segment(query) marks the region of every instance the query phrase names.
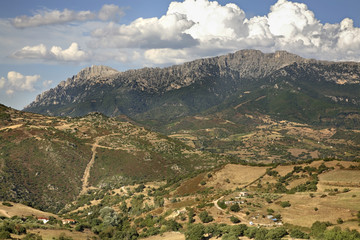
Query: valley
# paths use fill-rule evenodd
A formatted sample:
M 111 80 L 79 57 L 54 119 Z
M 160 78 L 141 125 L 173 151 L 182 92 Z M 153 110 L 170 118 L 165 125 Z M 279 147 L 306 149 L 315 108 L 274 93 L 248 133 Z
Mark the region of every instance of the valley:
M 213 239 L 360 239 L 360 89 L 359 84 L 360 64 L 350 62 L 328 62 L 302 58 L 284 51 L 265 53 L 255 50 L 242 50 L 237 52 L 217 57 L 200 59 L 179 65 L 163 68 L 146 68 L 121 72 L 106 66 L 88 67 L 40 95 L 21 112 L 0 104 L 0 239 L 158 239 L 185 239 L 190 240 Z

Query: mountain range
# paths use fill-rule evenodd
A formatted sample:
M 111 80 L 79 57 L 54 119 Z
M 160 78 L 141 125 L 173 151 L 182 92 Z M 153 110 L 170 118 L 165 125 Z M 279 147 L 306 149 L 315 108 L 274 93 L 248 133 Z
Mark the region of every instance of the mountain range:
M 56 116 L 81 116 L 94 111 L 103 113 L 108 116 L 126 115 L 138 122 L 144 122 L 148 125 L 152 123 L 159 126 L 169 123 L 177 119 L 188 116 L 202 115 L 206 112 L 217 112 L 234 107 L 239 114 L 249 111 L 268 115 L 281 119 L 317 124 L 344 125 L 350 127 L 359 127 L 360 85 L 360 64 L 352 62 L 331 62 L 306 59 L 284 51 L 266 54 L 256 50 L 242 50 L 237 52 L 223 56 L 201 59 L 186 63 L 165 68 L 146 68 L 121 72 L 105 66 L 94 66 L 84 69 L 74 76 L 62 82 L 58 86 L 39 95 L 34 102 L 25 107 L 24 111 Z

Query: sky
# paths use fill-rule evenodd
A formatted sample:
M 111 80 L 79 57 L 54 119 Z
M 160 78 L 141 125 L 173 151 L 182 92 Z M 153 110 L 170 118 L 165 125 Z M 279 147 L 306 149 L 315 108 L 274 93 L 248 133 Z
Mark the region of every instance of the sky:
M 38 94 L 56 86 L 62 81 L 77 74 L 81 69 L 93 65 L 106 65 L 121 71 L 146 67 L 162 67 L 202 58 L 225 54 L 243 49 L 256 49 L 266 52 L 285 50 L 307 58 L 336 61 L 360 61 L 360 0 L 220 0 L 216 1 L 206 0 L 180 0 L 176 1 L 164 0 L 134 0 L 130 1 L 120 0 L 64 0 L 60 1 L 38 0 L 2 0 L 0 11 L 0 103 L 20 110 L 34 100 Z

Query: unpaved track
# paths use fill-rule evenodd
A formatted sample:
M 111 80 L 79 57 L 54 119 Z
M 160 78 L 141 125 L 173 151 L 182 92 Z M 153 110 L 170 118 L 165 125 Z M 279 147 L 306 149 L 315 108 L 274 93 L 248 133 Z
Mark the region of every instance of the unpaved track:
M 16 124 L 18 125 L 13 125 L 1 128 L 0 127 L 0 131 L 8 129 L 15 129 L 20 127 L 24 124 Z
M 92 143 L 92 155 L 91 159 L 87 165 L 84 172 L 82 179 L 82 189 L 80 193 L 80 195 L 86 194 L 86 192 L 91 188 L 87 185 L 89 184 L 88 182 L 89 180 L 91 167 L 92 167 L 95 161 L 96 154 L 96 150 L 98 147 L 118 150 L 115 148 L 113 148 L 99 145 L 100 140 L 108 136 L 121 135 L 117 133 L 113 133 L 113 134 L 106 135 L 98 137 L 95 138 L 95 141 L 93 145 Z
M 91 159 L 87 165 L 85 169 L 84 174 L 82 180 L 82 189 L 80 193 L 80 195 L 82 195 L 86 193 L 88 189 L 88 179 L 89 181 L 91 167 L 92 167 L 95 161 L 96 153 L 96 149 L 98 146 L 99 140 L 100 142 L 101 137 L 99 137 L 95 139 L 95 143 L 92 146 L 92 155 Z

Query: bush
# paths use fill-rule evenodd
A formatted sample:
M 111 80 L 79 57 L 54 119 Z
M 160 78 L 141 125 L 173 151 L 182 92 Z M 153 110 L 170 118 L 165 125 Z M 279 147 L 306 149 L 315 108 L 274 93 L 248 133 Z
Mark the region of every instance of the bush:
M 289 201 L 283 201 L 285 202 L 280 202 L 280 206 L 284 208 L 292 206 L 291 205 Z
M 266 239 L 277 240 L 279 240 L 286 235 L 287 235 L 287 232 L 285 228 L 283 227 L 278 227 L 270 230 L 269 231 L 266 235 Z
M 0 239 L 10 239 L 11 237 L 10 233 L 7 231 L 2 230 L 1 232 L 0 230 Z
M 309 239 L 309 238 L 308 234 L 305 233 L 297 229 L 295 229 L 290 232 L 290 237 L 295 238 L 305 239 Z
M 2 205 L 10 207 L 14 206 L 11 204 L 12 203 L 7 202 L 2 202 Z
M 21 240 L 42 240 L 42 237 L 40 235 L 33 233 L 29 233 Z
M 337 221 L 338 224 L 341 224 L 345 222 L 340 218 L 338 218 Z
M 194 225 L 189 225 L 189 226 L 186 232 L 185 233 L 186 240 L 200 240 L 202 239 L 205 232 L 205 227 L 201 224 L 192 224 Z
M 190 224 L 194 222 L 194 218 L 193 217 L 195 216 L 193 208 L 189 208 L 188 210 L 187 208 L 188 214 L 187 213 L 188 217 L 188 223 Z
M 235 212 L 239 212 L 240 211 L 240 207 L 239 204 L 235 203 L 237 204 L 232 205 L 230 208 L 231 211 Z
M 231 222 L 237 224 L 235 223 L 240 223 L 241 222 L 237 217 L 231 216 L 230 219 Z
M 221 209 L 226 209 L 227 207 L 227 206 L 224 201 L 218 201 L 217 204 Z
M 208 223 L 214 220 L 212 216 L 208 214 L 208 212 L 206 211 L 204 211 L 200 213 L 199 216 L 200 220 L 204 223 Z
M 275 211 L 274 210 L 269 208 L 268 210 L 267 208 L 267 213 L 269 214 L 273 214 Z

